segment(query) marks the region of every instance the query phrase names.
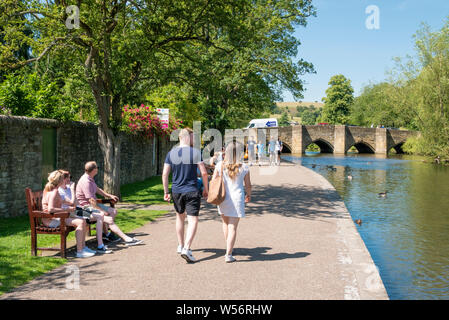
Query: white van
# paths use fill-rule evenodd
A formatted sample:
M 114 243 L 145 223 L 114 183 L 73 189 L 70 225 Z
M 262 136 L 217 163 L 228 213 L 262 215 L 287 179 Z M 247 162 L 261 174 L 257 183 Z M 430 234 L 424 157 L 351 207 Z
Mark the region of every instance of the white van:
M 255 119 L 251 120 L 249 124 L 246 128 L 263 128 L 274 127 L 278 127 L 278 122 L 276 118 L 268 118 L 264 119 Z

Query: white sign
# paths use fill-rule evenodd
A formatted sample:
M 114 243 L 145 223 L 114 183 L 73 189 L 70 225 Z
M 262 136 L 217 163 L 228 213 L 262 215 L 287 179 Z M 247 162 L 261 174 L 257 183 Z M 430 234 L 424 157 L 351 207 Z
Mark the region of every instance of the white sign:
M 165 123 L 168 127 L 169 121 L 169 109 L 157 108 L 158 117 L 162 123 Z

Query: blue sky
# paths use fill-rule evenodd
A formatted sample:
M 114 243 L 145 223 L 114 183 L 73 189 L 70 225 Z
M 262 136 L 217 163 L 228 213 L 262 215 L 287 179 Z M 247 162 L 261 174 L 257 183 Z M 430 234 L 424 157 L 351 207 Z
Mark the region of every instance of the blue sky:
M 314 64 L 317 73 L 303 76 L 306 83 L 303 101 L 320 101 L 325 95 L 330 77 L 337 74 L 343 74 L 351 80 L 355 93 L 355 97 L 359 95 L 362 88 L 371 82 L 379 82 L 387 78 L 386 72 L 394 66 L 393 58 L 414 54 L 414 45 L 413 36 L 420 27 L 422 22 L 429 24 L 434 31 L 441 28 L 449 15 L 449 0 L 443 0 L 328 0 L 317 0 L 313 1 L 318 16 L 309 18 L 307 27 L 298 27 L 294 35 L 302 41 L 297 56 Z M 366 8 L 371 5 L 379 7 L 379 29 L 368 30 L 365 23 L 371 15 L 366 13 Z M 294 101 L 292 95 L 288 92 L 284 92 L 284 101 Z

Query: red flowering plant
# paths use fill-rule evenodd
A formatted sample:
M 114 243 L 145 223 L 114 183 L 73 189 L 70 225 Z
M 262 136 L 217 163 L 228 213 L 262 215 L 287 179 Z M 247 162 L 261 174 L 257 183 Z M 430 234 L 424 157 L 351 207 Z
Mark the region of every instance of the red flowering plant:
M 164 122 L 159 119 L 156 109 L 153 107 L 142 104 L 138 107 L 136 106 L 130 107 L 129 105 L 125 105 L 122 111 L 122 125 L 123 131 L 133 134 L 141 135 L 146 138 L 152 138 L 155 136 L 164 136 L 168 138 L 172 131 L 182 127 L 182 120 L 174 119 L 173 117 L 169 117 L 169 122 Z

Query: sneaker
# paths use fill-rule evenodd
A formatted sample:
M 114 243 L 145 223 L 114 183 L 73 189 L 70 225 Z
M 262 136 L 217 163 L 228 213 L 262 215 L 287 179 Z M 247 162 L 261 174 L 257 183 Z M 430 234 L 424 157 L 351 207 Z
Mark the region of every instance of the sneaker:
M 95 254 L 97 252 L 93 250 L 92 250 L 86 246 L 86 247 L 83 248 L 83 252 L 84 251 Z
M 236 259 L 231 255 L 225 255 L 225 262 L 227 263 L 231 263 L 236 261 Z
M 109 232 L 109 233 L 107 236 L 104 232 L 103 235 L 103 240 L 105 240 L 111 242 L 111 243 L 116 242 L 120 240 L 120 238 L 112 232 Z
M 125 245 L 130 246 L 138 245 L 139 244 L 143 243 L 143 240 L 139 240 L 136 238 L 130 238 L 133 240 L 129 241 L 125 241 Z
M 182 248 L 184 248 L 180 245 L 178 245 L 177 249 L 177 253 L 180 254 L 182 253 Z
M 95 255 L 95 253 L 87 252 L 87 251 L 83 249 L 81 252 L 77 252 L 76 255 L 77 258 L 86 258 L 91 257 Z
M 188 263 L 192 263 L 196 261 L 196 259 L 194 258 L 190 249 L 183 248 L 181 253 L 181 257 L 185 259 Z
M 100 254 L 108 254 L 112 253 L 112 250 L 108 249 L 106 245 L 103 245 L 103 247 L 99 248 L 96 249 L 96 252 Z

